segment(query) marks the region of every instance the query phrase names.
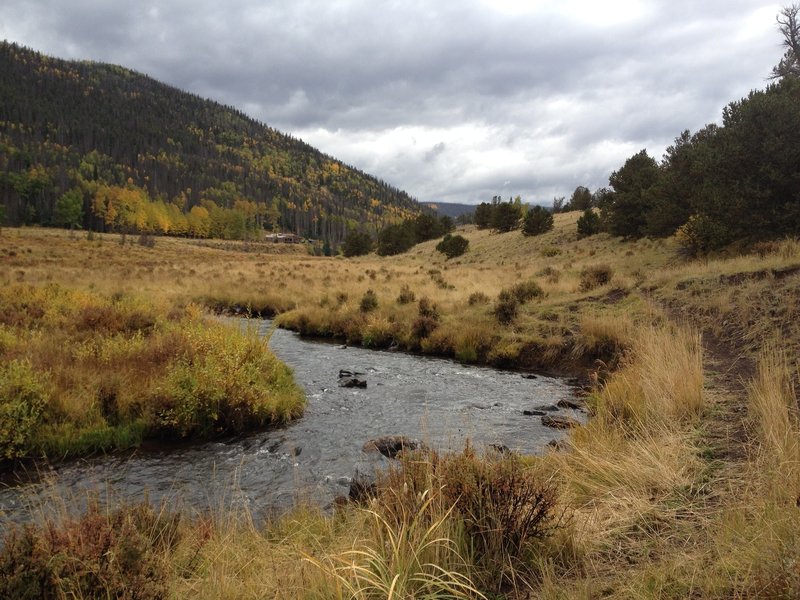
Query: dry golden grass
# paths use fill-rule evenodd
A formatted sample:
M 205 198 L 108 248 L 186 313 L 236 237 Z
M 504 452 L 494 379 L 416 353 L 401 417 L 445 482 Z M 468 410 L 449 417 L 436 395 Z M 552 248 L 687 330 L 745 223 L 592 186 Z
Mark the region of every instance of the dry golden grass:
M 762 355 L 757 376 L 750 386 L 750 415 L 752 428 L 758 443 L 755 461 L 758 469 L 769 491 L 769 496 L 777 502 L 789 505 L 800 503 L 800 411 L 795 385 L 800 366 L 795 355 L 793 364 L 783 348 L 777 346 L 766 349 Z
M 265 314 L 277 312 L 285 326 L 374 346 L 394 344 L 465 360 L 576 371 L 591 366 L 598 386 L 589 401 L 595 414 L 588 425 L 571 434 L 568 451 L 530 460 L 531 469 L 558 482 L 566 518 L 563 527 L 531 556 L 519 597 L 564 598 L 716 598 L 797 597 L 800 587 L 797 498 L 799 490 L 797 398 L 790 382 L 796 381 L 800 328 L 800 243 L 792 239 L 757 248 L 754 253 L 688 261 L 680 257 L 674 239 L 625 241 L 602 235 L 576 240 L 576 213 L 556 215 L 554 231 L 535 237 L 465 229 L 471 247 L 464 256 L 449 261 L 434 250 L 435 241 L 422 244 L 399 257 L 319 258 L 197 246 L 188 240 L 158 238 L 154 249 L 119 244 L 117 235 L 92 242 L 53 230 L 4 229 L 0 237 L 0 284 L 57 282 L 88 291 L 142 293 L 174 303 L 196 301 L 215 308 L 239 308 Z M 334 586 L 344 557 L 352 565 L 375 564 L 375 556 L 347 554 L 365 540 L 389 542 L 398 530 L 380 532 L 379 521 L 368 513 L 346 510 L 331 517 L 303 510 L 261 531 L 246 523 L 214 524 L 201 544 L 181 546 L 172 583 L 175 597 L 351 597 L 347 585 Z M 779 332 L 787 361 L 767 357 L 751 391 L 753 450 L 749 464 L 720 470 L 706 451 L 706 423 L 718 414 L 705 403 L 716 396 L 704 389 L 703 356 L 696 328 L 725 343 L 734 355 L 754 356 Z M 532 279 L 546 294 L 519 307 L 518 316 L 505 326 L 491 314 L 500 291 Z M 427 335 L 419 337 L 419 299 L 435 303 L 438 320 Z M 582 287 L 582 272 L 596 266 L 608 267 L 610 282 Z M 377 295 L 377 309 L 362 313 L 360 301 L 369 289 Z M 416 301 L 402 304 L 397 300 L 404 288 L 413 292 Z M 489 302 L 470 302 L 470 296 L 481 293 Z M 413 556 L 423 537 L 405 548 Z M 458 539 L 457 532 L 446 531 L 442 540 Z M 0 328 L 0 348 L 9 341 Z M 390 584 L 398 573 L 388 570 Z
M 613 375 L 592 398 L 593 417 L 589 424 L 571 435 L 569 452 L 548 457 L 556 464 L 569 503 L 575 510 L 575 518 L 581 521 L 582 540 L 590 557 L 592 552 L 604 554 L 618 547 L 641 543 L 641 539 L 652 541 L 661 529 L 669 529 L 676 516 L 678 506 L 685 506 L 684 497 L 693 487 L 702 469 L 691 439 L 691 425 L 702 407 L 703 377 L 700 348 L 695 334 L 662 327 L 642 330 L 636 334 L 632 352 L 620 370 Z
M 611 346 L 577 342 L 584 311 L 601 316 L 611 314 L 638 277 L 623 259 L 625 243 L 602 236 L 577 241 L 574 231 L 575 214 L 556 215 L 556 229 L 542 236 L 527 239 L 518 232 L 497 234 L 471 229 L 464 233 L 472 241 L 469 253 L 451 262 L 434 250 L 436 241 L 427 242 L 398 257 L 323 258 L 296 254 L 272 254 L 251 245 L 247 253 L 242 244 L 228 243 L 221 249 L 181 239 L 158 238 L 153 249 L 129 243 L 121 245 L 119 235 L 95 235 L 94 242 L 62 231 L 35 229 L 5 229 L 0 238 L 0 282 L 59 283 L 104 293 L 137 293 L 172 301 L 194 301 L 218 309 L 248 310 L 260 314 L 284 313 L 284 325 L 322 335 L 335 334 L 374 346 L 393 344 L 467 360 L 574 370 L 584 360 L 589 363 Z M 492 315 L 493 304 L 501 290 L 531 279 L 544 290 L 546 297 L 521 305 L 517 318 L 507 326 L 498 326 Z M 413 305 L 401 305 L 396 301 L 404 287 L 412 291 L 417 299 L 428 297 L 441 314 L 441 328 L 430 341 L 414 337 L 412 328 L 416 315 Z M 642 242 L 634 245 L 638 265 L 662 265 L 671 260 L 669 244 Z M 610 267 L 614 274 L 611 283 L 589 291 L 580 290 L 580 274 L 585 267 L 601 263 Z M 369 289 L 378 297 L 378 309 L 367 321 L 358 312 L 359 301 Z M 477 292 L 489 296 L 490 304 L 469 306 L 469 297 Z M 641 308 L 631 301 L 620 310 L 634 314 Z M 475 329 L 465 336 L 465 325 Z M 618 295 L 607 296 L 611 290 L 619 290 Z

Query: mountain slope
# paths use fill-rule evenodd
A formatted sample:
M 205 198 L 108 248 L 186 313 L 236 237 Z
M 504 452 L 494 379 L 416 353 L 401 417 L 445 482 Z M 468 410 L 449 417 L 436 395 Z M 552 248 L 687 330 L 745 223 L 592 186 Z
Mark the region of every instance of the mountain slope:
M 174 221 L 176 212 L 189 216 L 195 206 L 203 208 L 213 217 L 230 219 L 238 215 L 250 229 L 278 227 L 336 243 L 357 223 L 371 223 L 375 228 L 421 210 L 408 194 L 319 152 L 307 144 L 264 125 L 233 109 L 179 90 L 122 67 L 107 64 L 59 60 L 4 41 L 0 45 L 0 194 L 8 223 L 66 224 L 65 210 L 56 208 L 62 193 L 74 188 L 82 200 L 82 225 L 98 229 L 160 230 L 154 212 Z M 173 233 L 203 234 L 182 223 L 171 228 Z M 119 216 L 140 211 L 138 217 Z M 149 206 L 160 201 L 159 209 Z
M 448 216 L 452 218 L 456 218 L 466 214 L 473 213 L 477 206 L 467 204 L 459 203 L 428 202 L 422 204 L 442 216 Z

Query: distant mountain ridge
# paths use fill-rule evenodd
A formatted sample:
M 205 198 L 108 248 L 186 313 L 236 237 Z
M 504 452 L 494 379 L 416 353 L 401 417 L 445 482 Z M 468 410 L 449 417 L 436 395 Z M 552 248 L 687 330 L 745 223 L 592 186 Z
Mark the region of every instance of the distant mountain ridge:
M 0 198 L 8 224 L 64 224 L 68 214 L 58 200 L 69 191 L 83 226 L 101 230 L 149 230 L 189 235 L 235 237 L 240 232 L 275 228 L 338 244 L 353 226 L 375 230 L 421 211 L 421 206 L 405 192 L 326 155 L 303 142 L 256 121 L 237 110 L 167 85 L 118 65 L 52 58 L 6 41 L 0 45 Z
M 431 202 L 423 202 L 422 205 L 436 212 L 442 216 L 448 216 L 452 218 L 456 218 L 462 215 L 472 213 L 476 210 L 476 205 L 457 203 Z

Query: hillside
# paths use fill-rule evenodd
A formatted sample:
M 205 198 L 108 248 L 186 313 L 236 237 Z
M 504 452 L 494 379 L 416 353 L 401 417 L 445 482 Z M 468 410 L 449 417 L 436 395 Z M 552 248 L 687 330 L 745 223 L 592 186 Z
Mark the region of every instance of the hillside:
M 364 223 L 374 230 L 420 210 L 418 203 L 406 193 L 322 153 L 303 142 L 256 121 L 237 110 L 182 91 L 125 68 L 108 64 L 59 60 L 4 41 L 0 45 L 0 197 L 8 225 L 31 224 L 81 226 L 101 231 L 146 231 L 203 237 L 242 238 L 249 231 L 278 228 L 337 244 L 351 227 Z

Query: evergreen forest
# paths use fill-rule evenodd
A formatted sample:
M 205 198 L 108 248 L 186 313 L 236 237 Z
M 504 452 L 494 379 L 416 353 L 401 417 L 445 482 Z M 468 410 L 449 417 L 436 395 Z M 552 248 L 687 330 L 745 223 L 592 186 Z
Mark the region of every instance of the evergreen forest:
M 105 231 L 251 240 L 266 231 L 286 231 L 336 247 L 356 226 L 376 234 L 385 226 L 421 212 L 418 203 L 406 193 L 318 151 L 307 144 L 256 121 L 237 110 L 166 85 L 139 73 L 112 64 L 55 59 L 13 43 L 1 42 L 0 47 L 0 222 L 13 226 L 37 224 Z

